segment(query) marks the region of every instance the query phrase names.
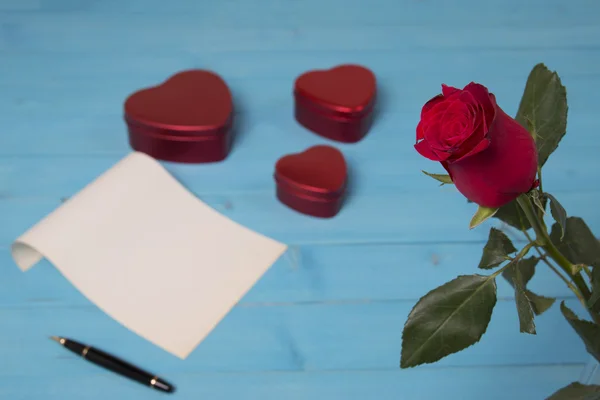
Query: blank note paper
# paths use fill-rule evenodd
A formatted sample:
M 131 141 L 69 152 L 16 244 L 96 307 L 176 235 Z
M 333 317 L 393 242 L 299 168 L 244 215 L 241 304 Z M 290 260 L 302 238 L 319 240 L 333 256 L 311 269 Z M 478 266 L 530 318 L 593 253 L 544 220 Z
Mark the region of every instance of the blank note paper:
M 240 299 L 286 250 L 285 245 L 257 233 L 228 219 L 199 200 L 178 183 L 157 161 L 142 153 L 132 153 L 18 238 L 12 246 L 12 254 L 18 266 L 25 272 L 45 257 L 79 290 L 102 310 L 128 328 L 156 345 L 181 358 L 186 358 Z

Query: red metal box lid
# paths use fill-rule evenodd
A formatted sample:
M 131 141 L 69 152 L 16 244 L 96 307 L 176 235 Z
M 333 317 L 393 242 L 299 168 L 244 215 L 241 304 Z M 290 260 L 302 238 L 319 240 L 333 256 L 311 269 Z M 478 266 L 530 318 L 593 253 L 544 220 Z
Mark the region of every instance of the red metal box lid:
M 135 150 L 145 152 L 158 159 L 180 162 L 214 162 L 226 158 L 230 148 L 234 113 L 232 97 L 229 88 L 222 78 L 213 72 L 202 70 L 188 70 L 177 73 L 159 85 L 142 89 L 130 95 L 124 103 L 124 118 L 128 126 L 130 143 Z
M 302 125 L 313 132 L 330 139 L 345 142 L 356 142 L 362 139 L 371 127 L 376 97 L 377 88 L 375 75 L 368 69 L 359 65 L 347 64 L 338 66 L 328 70 L 312 70 L 301 75 L 296 79 L 294 90 L 296 120 Z
M 311 147 L 303 152 L 282 157 L 276 162 L 274 177 L 277 188 L 277 197 L 285 205 L 302 213 L 319 217 L 332 217 L 338 213 L 345 198 L 347 183 L 347 166 L 343 154 L 337 149 L 330 146 L 321 145 Z

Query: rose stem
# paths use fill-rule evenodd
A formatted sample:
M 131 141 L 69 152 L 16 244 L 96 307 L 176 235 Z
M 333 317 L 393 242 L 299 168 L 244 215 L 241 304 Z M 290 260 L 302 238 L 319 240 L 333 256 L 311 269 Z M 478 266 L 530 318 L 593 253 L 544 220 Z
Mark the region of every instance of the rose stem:
M 554 272 L 559 276 L 559 277 L 574 293 L 578 298 L 584 307 L 588 308 L 587 307 L 585 300 L 582 296 L 578 289 L 553 265 L 549 262 L 547 255 L 542 252 L 536 245 L 535 249 L 539 255 L 541 260 Z M 525 229 L 522 229 L 522 232 L 531 243 L 535 243 L 533 239 Z
M 538 164 L 538 168 L 537 170 L 538 174 L 539 188 L 538 188 L 540 193 L 543 193 L 542 178 L 542 169 Z M 545 228 L 545 225 L 543 219 L 543 211 L 541 210 L 537 210 L 538 212 L 537 214 L 540 221 Z
M 550 239 L 545 229 L 543 229 L 532 205 L 530 200 L 526 194 L 522 194 L 517 199 L 518 202 L 534 230 L 536 234 L 536 242 L 547 251 L 546 252 L 573 281 L 586 301 L 590 298 L 591 293 L 585 282 L 579 272 L 575 273 L 573 264 L 567 259 L 560 252 L 554 245 Z

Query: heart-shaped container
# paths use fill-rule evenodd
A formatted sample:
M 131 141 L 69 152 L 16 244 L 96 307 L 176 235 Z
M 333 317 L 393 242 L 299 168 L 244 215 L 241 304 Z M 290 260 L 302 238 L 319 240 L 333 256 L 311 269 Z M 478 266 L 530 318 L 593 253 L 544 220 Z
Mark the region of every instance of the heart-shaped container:
M 341 65 L 331 69 L 309 71 L 297 77 L 294 88 L 295 110 L 295 118 L 301 125 L 315 133 L 332 140 L 347 143 L 354 143 L 360 141 L 368 132 L 373 124 L 376 99 L 376 80 L 374 74 L 366 68 L 358 65 Z
M 322 218 L 331 218 L 338 214 L 342 207 L 346 197 L 347 187 L 347 180 L 344 160 L 344 180 L 342 184 L 338 185 L 334 188 L 324 188 L 323 186 L 307 183 L 302 183 L 290 178 L 282 172 L 281 167 L 286 157 L 282 157 L 277 163 L 275 168 L 274 177 L 276 185 L 276 194 L 279 201 L 292 209 L 304 214 Z M 343 156 L 339 151 L 328 146 L 315 146 L 302 153 L 291 155 L 293 157 L 301 156 L 310 151 L 319 151 L 324 157 L 328 156 L 327 152 L 331 152 L 335 151 L 343 160 Z M 325 169 L 322 173 L 328 173 Z
M 139 90 L 128 97 L 124 104 L 124 119 L 128 127 L 129 143 L 134 150 L 146 153 L 156 159 L 184 163 L 206 163 L 222 161 L 228 156 L 232 144 L 234 113 L 231 94 L 225 82 L 217 75 L 209 71 L 199 70 L 187 70 L 174 75 L 159 85 Z
M 289 207 L 304 214 L 322 218 L 331 218 L 338 214 L 341 209 L 345 199 L 346 192 L 345 188 L 336 192 L 325 192 L 315 187 L 297 185 L 275 173 L 276 189 L 277 198 Z

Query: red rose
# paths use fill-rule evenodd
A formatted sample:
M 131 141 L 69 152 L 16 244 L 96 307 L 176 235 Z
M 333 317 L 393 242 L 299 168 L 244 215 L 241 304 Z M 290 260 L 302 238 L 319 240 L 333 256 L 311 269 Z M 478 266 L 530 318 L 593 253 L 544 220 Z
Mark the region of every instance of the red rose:
M 496 103 L 495 96 L 480 84 L 470 83 L 461 90 L 442 84 L 442 93 L 428 101 L 422 108 L 421 119 L 416 130 L 417 141 L 415 148 L 423 157 L 440 162 L 447 171 L 457 188 L 466 198 L 481 206 L 493 208 L 499 207 L 513 200 L 521 194 L 529 191 L 534 187 L 538 161 L 535 142 L 527 130 L 502 110 Z

